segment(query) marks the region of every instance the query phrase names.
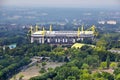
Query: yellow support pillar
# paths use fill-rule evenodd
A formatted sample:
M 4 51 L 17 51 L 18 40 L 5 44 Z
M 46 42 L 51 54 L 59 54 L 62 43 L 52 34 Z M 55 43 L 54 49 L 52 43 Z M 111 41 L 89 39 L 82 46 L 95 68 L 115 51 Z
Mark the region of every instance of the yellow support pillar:
M 43 35 L 42 39 L 42 43 L 44 43 L 44 39 L 45 33 L 45 28 L 43 26 L 42 35 Z
M 43 27 L 42 33 L 43 31 L 43 37 L 45 34 L 45 28 Z
M 30 29 L 31 35 L 33 32 L 33 27 L 31 25 Z
M 92 31 L 95 32 L 95 26 L 94 24 L 91 28 Z
M 45 28 L 43 26 L 43 31 L 45 31 Z
M 52 25 L 50 25 L 50 29 L 49 29 L 51 33 L 52 29 Z
M 98 37 L 98 32 L 96 32 L 96 28 L 94 24 L 91 28 L 91 29 L 96 37 L 97 35 Z
M 82 25 L 81 30 L 83 33 L 84 29 L 84 26 Z
M 79 38 L 80 34 L 80 28 L 78 27 L 77 35 Z
M 38 30 L 38 26 L 36 24 L 35 31 L 36 33 Z

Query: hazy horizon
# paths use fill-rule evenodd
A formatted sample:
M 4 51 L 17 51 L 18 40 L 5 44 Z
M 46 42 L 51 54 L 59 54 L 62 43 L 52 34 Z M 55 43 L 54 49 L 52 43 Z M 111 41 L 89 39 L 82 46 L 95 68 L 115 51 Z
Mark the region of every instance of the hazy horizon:
M 28 0 L 30 1 L 26 0 L 1 0 L 0 5 L 3 6 L 19 7 L 52 7 L 67 8 L 119 8 L 120 6 L 120 1 L 118 0 L 43 0 L 45 1 L 41 0 Z

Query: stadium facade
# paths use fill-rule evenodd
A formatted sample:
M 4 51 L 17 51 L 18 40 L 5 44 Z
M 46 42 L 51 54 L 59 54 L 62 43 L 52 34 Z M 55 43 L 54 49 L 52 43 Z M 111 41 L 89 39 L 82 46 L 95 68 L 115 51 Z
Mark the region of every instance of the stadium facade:
M 51 24 L 50 26 L 50 30 L 46 31 L 43 26 L 43 30 L 39 31 L 38 28 L 38 27 L 37 25 L 34 32 L 32 26 L 30 30 L 31 34 L 31 43 L 35 42 L 36 41 L 41 44 L 45 44 L 43 43 L 50 44 L 72 44 L 76 42 L 76 41 L 83 40 L 86 38 L 94 39 L 95 33 L 95 26 L 93 25 L 92 27 L 85 31 L 83 30 L 83 26 L 82 26 L 80 31 L 79 27 L 77 31 L 54 31 L 53 32 Z

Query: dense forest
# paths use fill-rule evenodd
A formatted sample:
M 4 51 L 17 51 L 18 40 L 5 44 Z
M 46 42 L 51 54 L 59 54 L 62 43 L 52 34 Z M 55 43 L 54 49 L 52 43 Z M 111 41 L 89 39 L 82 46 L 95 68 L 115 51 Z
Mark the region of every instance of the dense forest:
M 45 44 L 40 45 L 42 44 L 35 43 L 31 44 L 29 40 L 29 37 L 27 36 L 28 28 L 14 27 L 9 27 L 1 26 L 0 29 L 0 80 L 7 80 L 11 77 L 19 72 L 23 67 L 27 65 L 31 62 L 31 58 L 35 56 L 50 57 L 51 61 L 56 62 L 65 62 L 65 64 L 63 66 L 55 68 L 54 70 L 51 70 L 48 72 L 45 71 L 42 76 L 39 76 L 31 78 L 30 80 L 120 80 L 120 54 L 116 53 L 113 53 L 107 50 L 114 49 L 120 49 L 120 35 L 119 33 L 111 32 L 107 33 L 103 31 L 99 30 L 99 34 L 96 39 L 96 40 L 92 42 L 88 40 L 80 41 L 82 43 L 87 43 L 95 45 L 97 47 L 93 47 L 95 48 L 86 45 L 84 46 L 80 49 L 73 48 L 66 46 L 56 46 Z M 9 49 L 8 45 L 13 43 L 17 43 L 17 47 L 13 49 Z M 104 70 L 109 70 L 107 69 L 112 69 L 113 71 L 113 73 L 104 72 Z M 5 49 L 2 48 L 5 47 Z
M 86 46 L 84 46 L 80 49 L 70 49 L 64 50 L 64 49 L 62 50 L 61 48 L 57 48 L 57 52 L 56 53 L 52 52 L 52 53 L 50 51 L 50 57 L 51 55 L 51 54 L 55 55 L 54 58 L 57 57 L 56 60 L 59 61 L 64 61 L 67 63 L 63 65 L 63 66 L 55 68 L 55 70 L 49 71 L 50 72 L 44 74 L 41 76 L 34 77 L 29 80 L 115 80 L 113 79 L 119 80 L 120 78 L 119 74 L 120 66 L 119 68 L 120 62 L 119 63 L 120 59 L 119 61 L 120 57 L 120 55 L 119 54 L 115 54 L 104 50 L 100 50 L 94 49 L 90 47 Z M 104 72 L 105 69 L 112 69 L 114 70 L 113 74 L 107 73 L 109 72 Z M 55 50 L 56 52 L 56 49 Z
M 54 49 L 50 52 L 46 52 L 48 53 L 46 55 L 44 51 L 44 53 L 39 53 L 40 56 L 46 56 L 50 56 L 53 61 L 63 62 L 67 62 L 63 66 L 55 68 L 55 69 L 46 73 L 45 73 L 41 76 L 34 77 L 29 80 L 119 80 L 120 78 L 119 74 L 120 72 L 120 54 L 116 53 L 114 53 L 107 51 L 107 50 L 111 48 L 111 45 L 109 47 L 109 42 L 105 40 L 107 39 L 101 38 L 103 39 L 99 39 L 96 43 L 96 47 L 93 47 L 95 48 L 86 45 L 81 48 L 82 49 L 69 48 L 65 49 L 60 47 L 58 47 Z M 120 48 L 120 43 L 115 43 L 112 47 L 119 48 Z M 114 73 L 107 72 L 104 70 L 110 70 L 110 68 L 113 72 Z

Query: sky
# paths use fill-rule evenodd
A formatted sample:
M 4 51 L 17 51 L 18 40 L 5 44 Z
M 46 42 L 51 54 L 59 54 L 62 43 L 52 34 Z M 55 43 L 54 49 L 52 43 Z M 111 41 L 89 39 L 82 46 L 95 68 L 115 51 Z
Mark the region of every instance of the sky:
M 0 5 L 3 6 L 16 6 L 20 7 L 18 6 L 25 7 L 73 7 L 88 8 L 110 8 L 108 7 L 115 8 L 119 8 L 120 6 L 120 0 L 0 0 Z

